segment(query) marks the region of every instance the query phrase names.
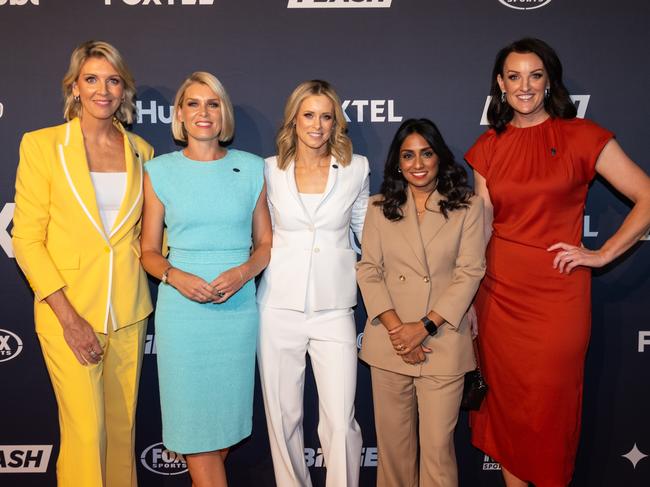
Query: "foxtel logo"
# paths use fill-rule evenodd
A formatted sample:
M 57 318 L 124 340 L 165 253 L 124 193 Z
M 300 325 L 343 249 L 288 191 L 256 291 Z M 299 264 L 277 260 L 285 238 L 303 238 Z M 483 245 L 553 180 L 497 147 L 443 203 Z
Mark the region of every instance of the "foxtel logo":
M 213 5 L 214 0 L 120 0 L 125 4 L 129 6 L 143 5 L 147 5 L 151 4 L 160 6 L 163 5 L 192 5 L 190 6 L 199 5 Z M 105 0 L 105 5 L 112 5 L 112 0 Z
M 571 95 L 570 97 L 573 103 L 576 104 L 577 114 L 577 118 L 584 118 L 587 110 L 591 95 Z M 485 103 L 480 123 L 480 125 L 489 125 L 487 118 L 487 114 L 491 98 L 492 97 L 488 95 Z
M 390 8 L 392 0 L 288 0 L 287 8 Z

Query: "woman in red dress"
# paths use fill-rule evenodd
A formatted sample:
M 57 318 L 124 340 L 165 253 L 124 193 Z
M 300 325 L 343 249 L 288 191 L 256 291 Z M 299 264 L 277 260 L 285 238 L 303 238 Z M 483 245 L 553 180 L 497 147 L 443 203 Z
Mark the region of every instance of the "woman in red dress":
M 497 56 L 492 77 L 492 99 L 488 112 L 490 127 L 466 154 L 466 160 L 474 169 L 476 192 L 485 199 L 486 232 L 492 233 L 487 252 L 487 272 L 475 300 L 480 330 L 479 345 L 483 372 L 491 388 L 480 410 L 472 414 L 472 443 L 501 464 L 507 487 L 523 487 L 530 481 L 537 487 L 566 487 L 572 478 L 579 436 L 584 362 L 591 328 L 590 268 L 606 265 L 631 247 L 650 227 L 650 179 L 622 150 L 611 133 L 590 121 L 576 118 L 576 110 L 562 81 L 562 66 L 554 50 L 540 39 L 522 39 L 502 49 Z M 620 228 L 600 249 L 590 250 L 581 245 L 583 213 L 589 183 L 597 173 L 635 204 Z

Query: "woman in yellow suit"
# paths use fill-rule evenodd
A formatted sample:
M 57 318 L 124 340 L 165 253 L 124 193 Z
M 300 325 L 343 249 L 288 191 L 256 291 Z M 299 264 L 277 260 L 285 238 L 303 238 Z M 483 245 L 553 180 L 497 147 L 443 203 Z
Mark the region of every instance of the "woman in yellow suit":
M 140 138 L 126 132 L 122 125 L 133 121 L 135 88 L 134 81 L 119 52 L 111 44 L 90 40 L 73 51 L 68 71 L 63 80 L 65 124 L 25 134 L 21 143 L 16 185 L 13 243 L 16 258 L 34 291 L 36 329 L 58 403 L 61 439 L 57 470 L 58 487 L 133 487 L 137 485 L 134 452 L 134 420 L 146 320 L 152 309 L 146 277 L 139 263 L 139 242 L 142 200 L 143 163 L 152 157 L 152 148 Z

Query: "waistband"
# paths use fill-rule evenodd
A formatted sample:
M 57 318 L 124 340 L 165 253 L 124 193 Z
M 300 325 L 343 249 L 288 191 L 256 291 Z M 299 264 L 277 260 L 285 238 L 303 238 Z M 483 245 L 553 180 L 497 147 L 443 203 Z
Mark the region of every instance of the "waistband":
M 223 263 L 240 263 L 246 261 L 250 255 L 250 251 L 246 249 L 220 250 L 196 250 L 170 249 L 169 259 L 175 262 L 216 264 Z

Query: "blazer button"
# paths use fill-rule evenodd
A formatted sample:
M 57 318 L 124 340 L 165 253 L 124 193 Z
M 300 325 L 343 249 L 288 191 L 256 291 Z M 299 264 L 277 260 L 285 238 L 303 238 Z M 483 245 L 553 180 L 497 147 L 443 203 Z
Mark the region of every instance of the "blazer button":
M 407 278 L 403 275 L 400 275 L 399 278 L 400 281 L 405 281 L 406 279 Z
M 423 280 L 425 283 L 429 283 L 430 280 L 428 276 L 424 276 L 423 279 Z
M 320 252 L 320 249 L 317 247 L 316 246 L 313 250 L 315 254 L 316 253 Z

